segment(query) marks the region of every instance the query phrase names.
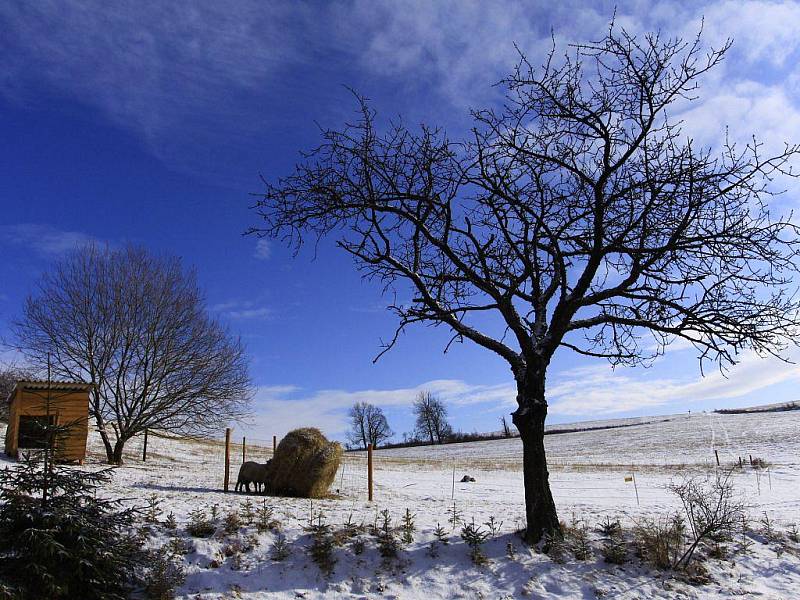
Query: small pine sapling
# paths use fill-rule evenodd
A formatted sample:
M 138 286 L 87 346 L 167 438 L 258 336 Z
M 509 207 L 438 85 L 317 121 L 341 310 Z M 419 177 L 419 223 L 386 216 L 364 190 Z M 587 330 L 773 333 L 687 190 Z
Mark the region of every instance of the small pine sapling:
M 413 533 L 416 529 L 414 520 L 416 515 L 411 513 L 407 507 L 405 512 L 401 526 L 402 535 L 401 538 L 402 542 L 407 545 L 413 543 L 414 539 Z
M 591 555 L 591 548 L 589 540 L 589 533 L 588 528 L 584 522 L 579 524 L 575 524 L 570 530 L 572 550 L 574 556 L 576 560 L 583 561 L 588 560 Z
M 741 521 L 740 532 L 741 536 L 740 551 L 745 555 L 749 555 L 754 542 L 750 534 L 751 530 L 746 515 L 741 515 Z
M 621 534 L 622 529 L 619 519 L 616 519 L 612 521 L 610 517 L 606 516 L 605 520 L 599 524 L 598 528 L 601 533 L 606 537 L 610 537 Z
M 365 547 L 365 540 L 360 537 L 358 537 L 353 540 L 352 547 L 354 555 L 360 555 L 364 553 Z
M 497 520 L 492 514 L 484 524 L 488 529 L 492 538 L 495 538 L 499 532 L 504 522 Z
M 549 556 L 552 561 L 556 563 L 561 564 L 565 562 L 568 547 L 564 535 L 560 532 L 546 533 L 542 539 L 542 551 Z
M 488 559 L 483 551 L 482 545 L 486 542 L 490 535 L 489 531 L 484 531 L 482 527 L 475 524 L 474 517 L 471 522 L 463 525 L 461 531 L 461 537 L 470 548 L 469 554 L 472 561 L 475 565 L 482 565 L 487 563 Z
M 240 506 L 240 518 L 242 522 L 245 526 L 250 526 L 253 524 L 255 517 L 254 507 L 251 500 L 249 498 Z
M 188 533 L 193 537 L 204 538 L 209 537 L 214 534 L 216 527 L 207 517 L 205 513 L 202 509 L 195 509 L 188 514 L 189 520 L 186 528 Z
M 177 529 L 177 522 L 174 513 L 171 511 L 167 516 L 163 524 L 165 528 L 169 530 L 173 530 Z
M 382 522 L 380 527 L 377 532 L 379 554 L 386 561 L 390 560 L 398 556 L 399 547 L 399 543 L 395 535 L 395 531 L 391 524 L 391 517 L 388 509 L 385 509 L 380 512 Z
M 455 530 L 456 526 L 463 522 L 463 515 L 461 511 L 457 507 L 456 503 L 454 501 L 452 508 L 448 510 L 448 521 L 451 525 L 453 530 Z
M 770 518 L 767 512 L 763 512 L 763 516 L 760 520 L 762 527 L 763 534 L 767 541 L 771 541 L 772 542 L 780 540 L 781 536 L 780 532 L 775 529 L 774 522 Z
M 183 556 L 191 553 L 195 551 L 193 543 L 181 537 L 172 537 L 169 542 L 162 547 L 162 552 L 168 553 L 177 556 Z
M 161 513 L 160 505 L 162 501 L 154 492 L 147 497 L 147 505 L 144 512 L 145 520 L 147 523 L 154 524 L 158 522 L 158 519 Z
M 238 511 L 231 511 L 226 514 L 223 524 L 223 529 L 226 534 L 231 534 L 235 533 L 239 531 L 242 525 L 239 515 Z
M 272 507 L 268 505 L 266 500 L 263 500 L 262 505 L 256 510 L 256 527 L 258 532 L 262 533 L 268 530 L 274 529 L 278 527 L 279 523 L 273 519 L 274 511 Z
M 437 525 L 434 530 L 434 534 L 437 539 L 437 541 L 443 545 L 449 545 L 449 538 L 447 533 L 441 525 L 437 521 Z
M 272 544 L 270 554 L 272 560 L 278 562 L 282 561 L 289 557 L 291 552 L 290 547 L 286 538 L 282 533 L 278 532 Z
M 506 543 L 506 555 L 509 559 L 510 560 L 516 560 L 516 549 L 514 544 L 510 541 Z
M 800 532 L 798 532 L 798 527 L 796 523 L 791 523 L 789 526 L 789 531 L 787 535 L 789 540 L 795 543 L 800 543 Z
M 147 597 L 156 600 L 167 600 L 175 597 L 175 590 L 183 584 L 186 578 L 186 574 L 180 563 L 176 561 L 174 557 L 163 553 L 152 553 L 150 561 L 150 567 L 144 591 Z
M 336 562 L 334 554 L 334 541 L 330 525 L 324 522 L 324 517 L 322 511 L 320 511 L 317 518 L 317 522 L 311 524 L 310 529 L 312 536 L 312 543 L 309 549 L 309 554 L 320 570 L 326 577 L 331 575 Z

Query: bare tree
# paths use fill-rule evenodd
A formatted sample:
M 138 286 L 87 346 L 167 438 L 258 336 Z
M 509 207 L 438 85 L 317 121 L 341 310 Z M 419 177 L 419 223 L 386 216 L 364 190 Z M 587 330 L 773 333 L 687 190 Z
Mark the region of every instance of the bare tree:
M 381 443 L 391 438 L 394 433 L 390 428 L 382 409 L 366 402 L 356 402 L 349 412 L 351 423 L 351 429 L 347 437 L 353 447 L 360 447 L 364 449 L 371 443 L 374 449 Z
M 429 391 L 420 391 L 413 404 L 413 413 L 415 417 L 415 433 L 421 439 L 429 439 L 431 444 L 437 443 L 442 444 L 453 431 L 447 420 L 447 409 L 442 401 Z
M 239 339 L 233 339 L 219 323 L 209 317 L 193 273 L 184 271 L 178 259 L 154 257 L 136 246 L 113 251 L 90 244 L 73 252 L 41 277 L 37 292 L 26 299 L 22 318 L 13 323 L 17 345 L 32 365 L 42 367 L 50 354 L 54 377 L 81 380 L 94 384 L 90 396 L 90 413 L 96 422 L 110 463 L 120 463 L 125 442 L 149 428 L 194 435 L 217 433 L 231 419 L 241 418 L 248 408 L 250 388 L 246 356 Z
M 698 79 L 722 60 L 730 44 L 704 53 L 699 40 L 663 39 L 658 33 L 635 37 L 612 27 L 601 41 L 575 46 L 561 58 L 553 52 L 539 69 L 523 56 L 504 84 L 506 98 L 501 108 L 475 111 L 473 133 L 458 144 L 431 126 L 414 131 L 395 121 L 380 133 L 373 112 L 362 97 L 357 122 L 323 133 L 323 140 L 290 175 L 266 186 L 254 209 L 264 222 L 254 233 L 281 238 L 298 248 L 306 236 L 336 235 L 338 246 L 353 256 L 365 275 L 391 288 L 412 289 L 412 301 L 388 307 L 399 317 L 399 328 L 380 353 L 390 350 L 405 327 L 419 322 L 449 327 L 455 341 L 470 340 L 506 360 L 516 382 L 518 407 L 512 417 L 522 439 L 528 541 L 559 529 L 544 449 L 547 369 L 559 348 L 629 366 L 650 362 L 675 338 L 687 340 L 698 349 L 701 369 L 708 359 L 725 368 L 735 363 L 742 349 L 778 355 L 794 340 L 799 306 L 790 284 L 798 266 L 798 230 L 789 220 L 769 214 L 773 178 L 793 174 L 789 164 L 800 152 L 798 145 L 788 145 L 769 155 L 757 141 L 742 146 L 727 141 L 719 151 L 698 147 L 666 113 L 676 103 L 693 101 Z M 494 314 L 505 326 L 492 329 L 487 314 Z
M 513 437 L 512 426 L 507 421 L 505 415 L 501 416 L 501 420 L 502 432 L 504 437 L 509 438 Z

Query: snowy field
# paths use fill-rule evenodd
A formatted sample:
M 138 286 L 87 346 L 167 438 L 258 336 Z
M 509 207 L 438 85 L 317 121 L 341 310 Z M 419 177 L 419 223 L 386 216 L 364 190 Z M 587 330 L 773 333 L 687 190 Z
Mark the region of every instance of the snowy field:
M 182 557 L 188 578 L 177 594 L 183 598 L 487 598 L 695 598 L 730 597 L 793 598 L 800 596 L 800 545 L 785 539 L 780 543 L 767 540 L 758 531 L 765 514 L 781 533 L 800 521 L 800 412 L 724 415 L 709 413 L 643 419 L 652 422 L 626 427 L 546 436 L 551 470 L 551 483 L 561 519 L 589 526 L 596 552 L 585 562 L 568 557 L 563 564 L 525 547 L 515 533 L 524 523 L 520 441 L 516 439 L 375 451 L 375 502 L 366 500 L 366 456 L 348 452 L 333 487 L 336 497 L 320 501 L 267 497 L 292 553 L 279 563 L 269 557 L 277 532 L 256 533 L 255 527 L 244 527 L 239 534 L 202 539 L 189 538 L 183 529 L 192 510 L 239 511 L 248 497 L 257 507 L 265 498 L 222 492 L 224 448 L 220 442 L 176 440 L 150 436 L 147 462 L 141 462 L 141 440 L 131 441 L 126 464 L 116 469 L 113 484 L 102 492 L 143 506 L 154 493 L 160 501 L 161 521 L 172 511 L 179 525 L 177 533 L 155 526 L 153 544 L 157 546 L 176 536 L 190 541 L 189 553 Z M 711 559 L 706 563 L 711 582 L 702 585 L 643 567 L 635 557 L 622 566 L 607 565 L 599 555 L 600 536 L 595 527 L 607 517 L 620 519 L 627 529 L 646 516 L 661 517 L 678 508 L 678 501 L 665 487 L 688 476 L 714 476 L 717 450 L 723 469 L 743 458 L 746 466 L 733 474 L 735 490 L 746 502 L 753 521 L 752 545 L 746 553 L 733 553 L 725 560 Z M 356 536 L 365 541 L 363 553 L 354 552 L 354 539 L 336 548 L 334 572 L 325 577 L 309 557 L 310 534 L 306 531 L 312 514 L 338 530 L 345 522 L 372 525 L 386 508 L 396 525 L 408 508 L 415 516 L 414 541 L 403 545 L 399 558 L 388 563 L 379 556 L 373 535 Z M 502 525 L 485 546 L 488 564 L 474 567 L 457 528 L 448 523 L 454 508 L 468 522 L 484 523 L 493 518 Z M 429 551 L 437 523 L 446 530 L 450 540 L 434 559 Z M 86 469 L 100 468 L 103 460 L 99 439 L 92 437 Z M 248 444 L 248 458 L 261 461 L 271 455 L 271 447 L 256 447 Z M 231 490 L 241 458 L 241 446 L 233 446 Z M 248 549 L 231 557 L 224 555 L 234 537 Z M 767 461 L 767 469 L 750 468 L 749 456 Z M 475 483 L 459 483 L 465 473 L 475 478 Z

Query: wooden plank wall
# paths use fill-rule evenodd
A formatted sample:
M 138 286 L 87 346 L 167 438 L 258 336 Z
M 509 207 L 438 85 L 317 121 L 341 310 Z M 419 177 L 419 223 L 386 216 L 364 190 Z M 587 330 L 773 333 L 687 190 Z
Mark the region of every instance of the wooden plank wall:
M 66 391 L 52 390 L 49 413 L 56 415 L 56 423 L 60 425 L 72 424 L 68 434 L 57 442 L 56 455 L 59 460 L 81 462 L 85 459 L 88 430 L 88 416 L 89 396 L 88 391 Z M 47 414 L 47 390 L 32 390 L 23 388 L 17 392 L 9 411 L 9 423 L 7 431 L 5 449 L 7 454 L 17 456 L 17 437 L 19 417 L 23 415 L 40 416 Z

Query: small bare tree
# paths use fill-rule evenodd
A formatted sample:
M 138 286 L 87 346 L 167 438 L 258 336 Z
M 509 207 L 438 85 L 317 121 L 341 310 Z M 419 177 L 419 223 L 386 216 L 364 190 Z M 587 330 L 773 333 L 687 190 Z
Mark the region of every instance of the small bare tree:
M 193 273 L 184 271 L 178 259 L 154 257 L 141 248 L 131 247 L 116 250 L 90 245 L 77 249 L 41 277 L 37 292 L 26 299 L 22 317 L 13 324 L 17 345 L 31 365 L 43 368 L 51 356 L 53 377 L 91 382 L 90 412 L 99 430 L 110 463 L 121 463 L 125 442 L 148 429 L 159 429 L 177 433 L 198 435 L 218 432 L 228 421 L 245 415 L 251 392 L 244 346 L 208 315 Z
M 348 440 L 353 447 L 361 447 L 365 450 L 370 443 L 374 449 L 381 443 L 389 439 L 394 433 L 390 428 L 382 409 L 366 402 L 356 402 L 349 412 L 351 423 L 351 429 L 348 435 Z
M 725 472 L 718 472 L 713 480 L 704 481 L 696 477 L 687 479 L 679 484 L 673 484 L 668 487 L 681 501 L 689 527 L 691 536 L 679 557 L 673 561 L 672 568 L 687 568 L 699 545 L 705 542 L 731 539 L 736 528 L 741 524 L 746 513 L 744 503 L 735 496 L 731 478 L 732 469 Z
M 361 97 L 358 120 L 341 128 L 323 132 L 324 141 L 288 176 L 269 184 L 254 208 L 265 223 L 253 232 L 283 238 L 299 247 L 307 236 L 336 235 L 338 246 L 353 256 L 364 274 L 412 298 L 389 307 L 398 317 L 398 329 L 382 351 L 390 349 L 407 326 L 420 323 L 449 328 L 455 341 L 469 340 L 506 360 L 517 386 L 517 406 L 511 417 L 521 436 L 528 542 L 561 528 L 550 487 L 544 444 L 547 371 L 558 349 L 628 365 L 647 364 L 677 337 L 694 344 L 701 362 L 712 360 L 723 368 L 735 363 L 743 349 L 779 356 L 797 339 L 800 309 L 792 278 L 798 271 L 798 228 L 788 219 L 769 212 L 775 178 L 795 175 L 790 167 L 800 148 L 789 144 L 769 154 L 757 140 L 747 144 L 724 143 L 720 151 L 699 147 L 670 115 L 676 103 L 693 101 L 700 77 L 721 62 L 730 44 L 705 52 L 699 40 L 668 39 L 658 33 L 636 36 L 611 28 L 601 40 L 574 47 L 561 58 L 553 51 L 539 68 L 523 57 L 503 84 L 507 96 L 501 106 L 473 112 L 474 128 L 464 141 L 453 141 L 434 126 L 413 130 L 396 121 L 381 131 L 373 111 Z
M 447 420 L 447 410 L 443 402 L 432 393 L 428 391 L 420 391 L 413 404 L 413 413 L 415 417 L 415 429 L 417 436 L 423 439 L 429 439 L 431 444 L 444 442 L 453 430 Z
M 501 420 L 502 431 L 504 438 L 511 438 L 514 434 L 512 430 L 512 425 L 508 423 L 507 418 L 503 415 L 500 420 Z

